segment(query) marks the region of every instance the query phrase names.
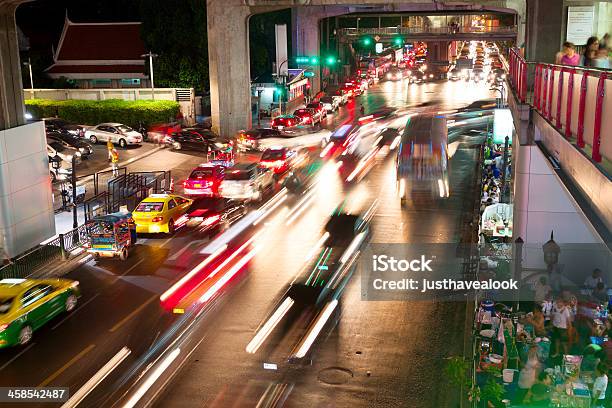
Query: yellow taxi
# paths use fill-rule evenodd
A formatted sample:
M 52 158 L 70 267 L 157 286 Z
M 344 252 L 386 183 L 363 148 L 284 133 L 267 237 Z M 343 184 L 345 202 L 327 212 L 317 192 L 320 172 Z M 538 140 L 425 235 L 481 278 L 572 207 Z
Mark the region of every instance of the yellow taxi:
M 136 233 L 164 233 L 173 234 L 175 230 L 187 222 L 186 214 L 192 204 L 193 200 L 172 194 L 152 194 L 141 202 L 132 213 L 132 217 L 136 225 Z
M 26 344 L 30 342 L 34 331 L 40 328 L 60 313 L 73 311 L 76 307 L 77 299 L 80 295 L 79 282 L 66 279 L 1 279 L 0 284 L 0 348 Z

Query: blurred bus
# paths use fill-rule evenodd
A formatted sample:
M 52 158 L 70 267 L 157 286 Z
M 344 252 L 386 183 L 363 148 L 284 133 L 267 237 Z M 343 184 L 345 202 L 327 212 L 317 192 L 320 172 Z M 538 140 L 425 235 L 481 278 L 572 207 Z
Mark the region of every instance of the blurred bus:
M 449 197 L 448 154 L 448 136 L 446 118 L 435 114 L 423 114 L 409 118 L 398 149 L 396 167 L 398 193 L 403 206 L 409 197 L 428 195 L 432 198 L 445 198 Z

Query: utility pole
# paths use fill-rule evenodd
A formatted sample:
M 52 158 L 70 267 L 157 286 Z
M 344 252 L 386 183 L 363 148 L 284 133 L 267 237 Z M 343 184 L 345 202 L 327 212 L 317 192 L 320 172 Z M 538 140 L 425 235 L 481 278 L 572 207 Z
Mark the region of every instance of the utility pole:
M 72 199 L 73 221 L 73 229 L 78 228 L 77 211 L 77 205 L 76 201 L 77 197 L 76 184 L 76 154 L 72 156 L 72 166 L 71 177 Z
M 155 100 L 154 91 L 154 81 L 153 62 L 153 58 L 157 58 L 159 54 L 155 54 L 150 51 L 146 54 L 141 55 L 141 58 L 145 58 L 148 57 L 149 59 L 150 75 L 151 88 L 152 96 L 152 100 Z

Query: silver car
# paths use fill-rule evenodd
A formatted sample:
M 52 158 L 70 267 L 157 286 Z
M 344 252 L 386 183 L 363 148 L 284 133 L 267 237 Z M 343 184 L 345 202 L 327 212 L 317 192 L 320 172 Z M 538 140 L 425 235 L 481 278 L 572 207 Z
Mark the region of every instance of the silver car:
M 262 201 L 264 197 L 265 191 L 274 189 L 274 184 L 273 173 L 269 169 L 260 167 L 256 164 L 252 164 L 240 163 L 226 170 L 224 178 L 220 186 L 220 195 L 225 198 L 232 199 L 237 199 L 249 201 Z
M 103 123 L 90 128 L 85 133 L 85 137 L 90 140 L 94 144 L 100 142 L 106 142 L 110 140 L 115 144 L 119 144 L 120 148 L 125 148 L 129 145 L 138 145 L 142 143 L 143 137 L 141 134 L 130 127 L 119 123 Z

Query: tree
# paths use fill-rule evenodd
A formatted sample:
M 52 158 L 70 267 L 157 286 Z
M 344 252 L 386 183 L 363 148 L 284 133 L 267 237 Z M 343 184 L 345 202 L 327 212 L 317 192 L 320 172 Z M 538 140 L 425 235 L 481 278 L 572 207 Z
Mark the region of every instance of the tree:
M 197 90 L 201 91 L 209 89 L 208 49 L 206 11 L 206 0 L 140 0 L 140 12 L 142 20 L 141 35 L 147 49 L 159 55 L 154 61 L 154 77 L 156 86 L 165 87 L 193 87 Z M 146 71 L 148 73 L 148 61 Z

